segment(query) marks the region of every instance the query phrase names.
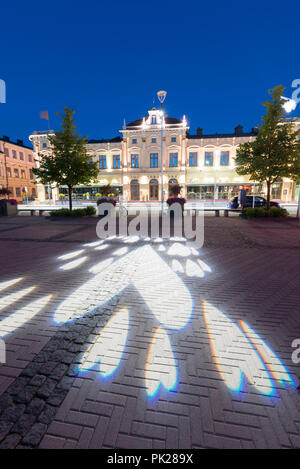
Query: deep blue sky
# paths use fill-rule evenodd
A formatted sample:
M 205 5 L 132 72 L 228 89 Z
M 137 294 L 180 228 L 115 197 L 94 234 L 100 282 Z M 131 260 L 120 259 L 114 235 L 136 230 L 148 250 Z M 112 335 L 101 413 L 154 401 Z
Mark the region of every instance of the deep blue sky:
M 216 1 L 202 3 L 198 0 L 104 1 L 99 0 L 38 2 L 29 0 L 25 2 L 3 2 L 1 6 L 1 46 L 0 77 L 7 82 L 7 104 L 0 104 L 0 135 L 8 135 L 12 139 L 21 138 L 29 145 L 28 136 L 33 130 L 45 130 L 48 122 L 39 118 L 39 111 L 49 110 L 51 128 L 57 128 L 60 122 L 55 114 L 66 105 L 76 110 L 76 122 L 80 133 L 92 138 L 110 138 L 117 135 L 125 117 L 127 123 L 143 116 L 152 105 L 158 89 L 166 89 L 168 93 L 165 104 L 169 115 L 175 117 L 187 116 L 193 133 L 198 126 L 203 127 L 205 133 L 230 132 L 239 123 L 247 130 L 259 123 L 264 110 L 261 104 L 267 97 L 267 90 L 281 83 L 286 87 L 285 95 L 290 97 L 292 80 L 300 77 L 299 23 L 300 15 L 300 1 L 290 1 L 284 5 L 266 0 L 248 2 Z M 300 104 L 293 115 L 299 115 Z

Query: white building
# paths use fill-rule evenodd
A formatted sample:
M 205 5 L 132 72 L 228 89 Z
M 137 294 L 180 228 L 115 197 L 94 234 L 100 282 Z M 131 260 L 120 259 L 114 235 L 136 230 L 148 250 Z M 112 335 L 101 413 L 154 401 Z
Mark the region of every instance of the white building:
M 178 183 L 183 187 L 182 194 L 188 199 L 228 199 L 237 194 L 241 188 L 245 187 L 256 193 L 264 193 L 265 189 L 262 185 L 249 180 L 249 176 L 239 176 L 235 170 L 235 160 L 237 148 L 239 144 L 254 140 L 258 130 L 254 128 L 249 132 L 245 133 L 242 126 L 237 126 L 232 134 L 203 134 L 202 129 L 198 127 L 196 135 L 189 134 L 189 127 L 185 117 L 181 119 L 165 116 L 163 123 L 163 184 L 164 196 L 166 200 L 171 184 Z M 108 184 L 113 186 L 115 195 L 122 193 L 125 200 L 132 201 L 139 200 L 143 201 L 160 200 L 161 196 L 161 111 L 153 107 L 147 115 L 126 125 L 119 131 L 122 136 L 107 140 L 89 140 L 87 145 L 89 153 L 94 161 L 98 161 L 99 169 L 99 175 L 98 184 L 87 186 L 77 186 L 74 191 L 79 195 L 87 194 L 90 199 L 94 197 L 96 193 L 101 193 L 101 186 Z M 290 180 L 286 178 L 272 186 L 272 199 L 290 200 L 294 197 L 295 189 L 295 184 Z M 47 136 L 54 131 L 33 132 L 29 138 L 34 147 L 35 155 L 49 151 Z M 41 201 L 47 199 L 47 189 L 38 184 L 38 197 Z M 61 187 L 59 192 L 66 192 L 65 188 Z

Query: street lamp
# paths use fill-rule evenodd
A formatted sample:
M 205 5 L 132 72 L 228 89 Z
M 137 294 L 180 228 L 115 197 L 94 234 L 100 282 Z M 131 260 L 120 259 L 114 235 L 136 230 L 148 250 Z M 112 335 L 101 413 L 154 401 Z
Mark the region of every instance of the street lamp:
M 161 118 L 161 211 L 163 215 L 163 206 L 164 202 L 163 191 L 163 127 L 164 119 L 163 104 L 167 94 L 167 92 L 163 90 L 157 91 L 157 95 L 161 105 L 161 114 L 160 112 Z

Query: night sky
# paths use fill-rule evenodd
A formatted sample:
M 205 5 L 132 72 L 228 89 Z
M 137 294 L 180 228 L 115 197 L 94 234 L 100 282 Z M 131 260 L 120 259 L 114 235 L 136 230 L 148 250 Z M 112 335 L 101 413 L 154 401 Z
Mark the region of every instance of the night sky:
M 7 88 L 7 104 L 0 104 L 0 136 L 7 135 L 13 140 L 22 137 L 29 146 L 28 135 L 34 130 L 48 129 L 48 122 L 39 118 L 40 111 L 49 110 L 51 128 L 58 129 L 59 119 L 55 113 L 65 105 L 74 109 L 79 132 L 91 138 L 111 138 L 117 136 L 125 118 L 127 123 L 143 116 L 154 104 L 158 106 L 156 91 L 164 88 L 168 92 L 164 107 L 170 116 L 180 118 L 185 114 L 191 127 L 190 133 L 195 133 L 197 127 L 203 127 L 204 133 L 231 132 L 238 123 L 244 126 L 245 131 L 258 124 L 264 112 L 262 103 L 268 96 L 268 89 L 280 84 L 286 87 L 285 96 L 292 97 L 291 82 L 300 77 L 299 37 L 300 3 L 295 1 L 281 3 L 262 0 L 249 2 L 157 1 L 69 1 L 29 2 L 6 2 L 1 4 L 1 45 L 0 78 L 5 80 Z M 291 116 L 300 115 L 300 103 Z

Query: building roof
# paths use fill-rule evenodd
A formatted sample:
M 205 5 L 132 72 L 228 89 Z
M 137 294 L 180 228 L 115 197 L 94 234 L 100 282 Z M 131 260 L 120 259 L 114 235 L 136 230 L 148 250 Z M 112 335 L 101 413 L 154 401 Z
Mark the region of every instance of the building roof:
M 7 136 L 2 136 L 4 137 L 0 137 L 0 142 L 2 142 L 14 145 L 31 150 L 32 152 L 33 148 L 28 146 L 24 144 L 22 139 L 17 139 L 17 141 L 16 142 L 9 140 L 11 139 Z
M 182 124 L 182 121 L 176 118 L 171 118 L 173 117 L 166 116 L 165 119 L 165 124 L 170 125 L 175 125 Z M 143 119 L 147 120 L 149 116 L 144 116 L 146 117 L 133 121 L 126 125 L 126 129 L 128 127 L 136 127 L 142 125 L 143 121 Z

